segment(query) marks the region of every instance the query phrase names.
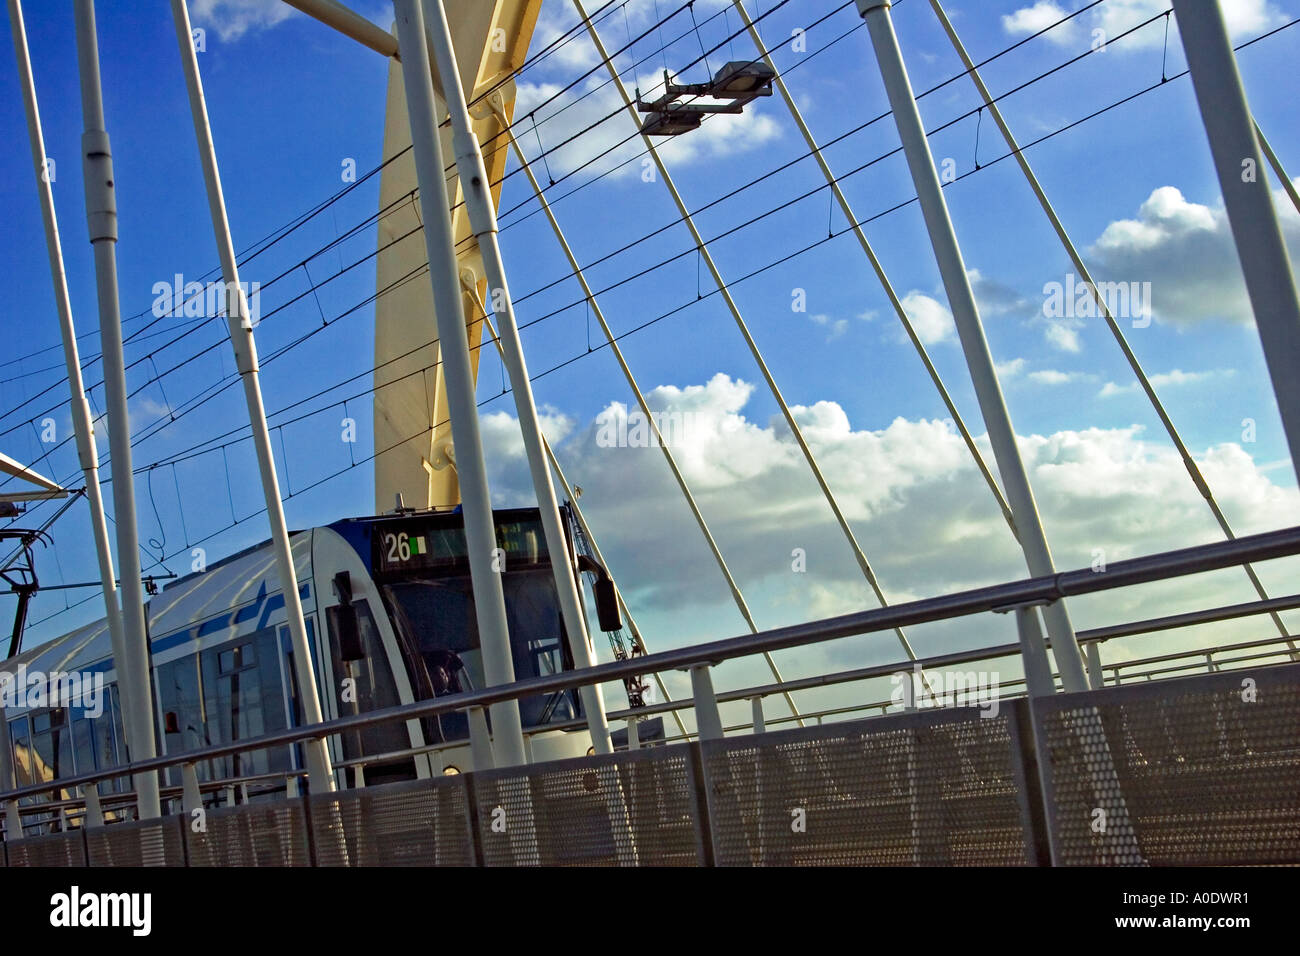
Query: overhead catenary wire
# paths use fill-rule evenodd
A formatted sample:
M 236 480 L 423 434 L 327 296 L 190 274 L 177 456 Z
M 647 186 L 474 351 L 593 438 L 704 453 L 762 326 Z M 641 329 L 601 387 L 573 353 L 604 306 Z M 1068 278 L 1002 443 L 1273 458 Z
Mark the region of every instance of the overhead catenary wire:
M 356 234 L 357 231 L 373 220 L 377 222 L 378 220 L 383 218 L 383 216 L 389 214 L 396 208 L 406 201 L 410 197 L 400 197 L 399 199 L 392 202 L 388 206 L 381 210 L 377 213 L 367 217 L 362 223 L 350 230 L 341 237 L 332 240 L 309 256 L 309 259 L 321 254 L 331 248 L 340 241 L 348 236 Z M 771 173 L 757 177 L 746 184 L 734 190 L 730 193 L 718 200 L 716 200 L 712 203 L 708 204 L 700 209 L 709 208 L 719 202 L 734 195 L 743 190 L 763 181 L 771 175 L 773 174 Z M 197 353 L 193 354 L 190 358 L 190 360 L 195 360 L 203 355 L 215 350 L 219 349 L 226 339 L 224 337 L 218 341 L 211 344 Z M 282 278 L 286 275 L 290 274 L 300 266 L 294 265 L 287 269 L 283 272 L 269 280 L 265 283 L 264 288 L 268 288 L 272 286 L 275 282 Z M 618 254 L 630 248 L 636 244 L 635 242 L 621 248 L 614 253 L 609 256 L 603 257 L 595 262 L 590 265 L 598 264 L 605 261 L 613 255 Z M 170 342 L 166 343 L 162 346 L 156 347 L 155 351 L 160 351 L 164 349 L 173 344 L 180 339 L 186 337 L 183 335 L 174 339 Z M 130 394 L 133 396 L 140 393 L 145 388 L 152 384 L 153 379 L 148 380 L 142 386 L 138 388 Z M 672 223 L 670 223 L 666 226 L 649 234 L 645 237 L 643 239 L 657 234 L 665 229 L 671 227 L 681 220 L 676 220 Z M 56 405 L 34 416 L 32 420 L 38 419 L 43 415 L 47 414 L 52 411 L 56 410 L 60 406 Z M 382 164 L 374 170 L 367 174 L 367 176 L 372 175 L 380 169 L 389 162 L 403 154 L 401 152 L 394 157 Z M 162 374 L 169 374 L 172 372 L 177 370 L 188 362 L 182 362 L 177 365 L 170 368 Z M 148 355 L 134 361 L 128 365 L 128 369 L 133 367 L 137 365 L 146 360 L 148 357 Z M 321 211 L 328 207 L 330 201 L 327 200 L 326 202 L 321 204 L 312 214 L 317 214 Z M 933 91 L 943 87 L 944 85 L 959 77 L 954 77 L 938 85 L 926 93 Z M 533 290 L 533 291 L 524 295 L 520 297 L 519 301 L 522 301 L 536 294 L 539 290 Z M 203 320 L 199 323 L 199 327 L 207 321 L 212 321 L 220 318 L 220 315 L 209 317 Z M 340 272 L 326 278 L 323 282 L 328 282 L 339 275 L 348 270 L 340 270 Z M 355 265 L 365 261 L 370 258 L 374 257 L 375 253 L 373 253 L 361 259 L 356 261 L 353 265 Z M 799 161 L 799 159 L 806 158 L 806 155 L 789 163 L 784 166 L 779 168 L 777 171 L 781 169 L 787 168 L 795 162 Z M 768 214 L 778 211 L 791 203 L 787 203 L 780 206 L 773 210 L 770 210 Z M 743 226 L 755 222 L 762 218 L 764 218 L 761 216 L 750 221 L 750 223 L 745 223 L 741 225 Z M 870 122 L 875 122 L 887 115 L 889 113 L 885 113 Z M 857 172 L 866 167 L 865 164 L 863 167 L 859 167 L 859 169 L 855 170 L 847 175 L 851 175 Z M 391 245 L 405 237 L 406 236 L 402 236 L 387 245 Z M 24 427 L 27 423 L 25 422 L 13 427 Z M 1020 43 L 1014 44 L 1013 47 L 1007 48 L 1010 49 L 1019 45 L 1025 41 L 1020 41 Z M 542 289 L 549 288 L 549 286 L 556 283 L 551 283 L 547 285 L 542 287 Z M 551 316 L 558 313 L 550 313 L 546 316 L 542 316 L 544 318 Z M 91 391 L 97 385 L 92 385 L 88 391 Z M 959 117 L 952 122 L 956 122 L 958 121 L 963 117 Z M 6 434 L 6 431 L 0 431 L 0 435 Z M 278 308 L 271 313 L 272 315 L 275 312 L 281 310 Z M 309 293 L 303 293 L 303 295 L 297 298 L 301 298 Z M 339 198 L 337 197 L 343 193 L 341 193 L 331 198 Z M 945 128 L 947 126 L 938 128 L 941 129 Z M 175 306 L 172 311 L 176 311 Z M 995 57 L 989 58 L 991 59 L 997 58 Z M 803 197 L 797 197 L 795 201 L 799 198 Z M 386 246 L 380 248 L 388 248 Z M 266 317 L 270 318 L 270 314 Z M 47 389 L 44 391 L 48 391 L 51 389 Z M 825 16 L 821 19 L 824 20 Z M 946 125 L 952 125 L 951 123 Z M 864 125 L 870 125 L 869 123 Z M 10 431 L 13 429 L 11 427 Z M 855 27 L 856 30 L 858 27 Z M 935 130 L 936 133 L 938 130 Z M 636 134 L 633 134 L 634 137 Z M 355 186 L 356 184 L 352 184 Z
M 260 254 L 284 239 L 302 225 L 330 207 L 339 199 L 358 187 L 390 164 L 403 156 L 411 150 L 407 147 L 369 171 L 357 180 L 324 201 L 316 207 L 299 217 L 287 226 L 275 231 L 264 240 L 260 241 L 254 245 L 255 250 L 247 258 L 241 253 L 238 260 L 241 267 L 250 259 Z M 552 148 L 552 152 L 560 148 L 584 133 L 589 131 L 609 119 L 617 115 L 619 111 L 615 110 L 602 119 L 597 121 L 586 128 L 580 131 Z M 569 84 L 553 94 L 545 101 L 540 105 L 545 105 L 559 97 L 583 78 L 594 72 L 600 67 L 594 67 L 578 79 L 580 80 Z M 154 320 L 124 339 L 124 344 L 129 343 L 144 332 L 158 323 L 164 316 L 155 316 Z M 58 387 L 60 383 L 56 381 L 35 395 L 24 400 L 18 407 L 20 408 L 24 405 L 44 395 Z M 149 314 L 149 310 L 145 310 L 135 315 L 128 317 L 125 321 L 143 317 Z M 510 177 L 514 173 L 507 173 L 500 179 L 493 182 L 493 186 L 498 185 Z M 83 368 L 88 368 L 97 360 L 98 356 L 93 356 L 87 360 Z M 216 273 L 217 269 L 210 269 L 199 278 L 206 279 Z M 667 17 L 670 19 L 678 13 L 685 9 L 690 4 L 685 4 Z M 454 163 L 445 168 L 444 172 L 454 175 Z M 0 420 L 12 413 L 17 409 L 11 409 L 0 416 Z M 485 93 L 475 99 L 473 103 L 477 103 L 489 94 Z M 314 258 L 325 250 L 317 250 L 308 258 Z M 494 136 L 489 138 L 488 142 L 490 143 L 502 134 L 499 133 Z M 463 203 L 458 203 L 452 206 L 453 211 L 463 205 Z M 90 386 L 90 389 L 97 387 L 103 382 L 96 382 Z M 128 369 L 139 363 L 139 359 L 127 366 Z M 563 109 L 542 121 L 544 122 L 563 111 Z M 44 414 L 48 414 L 48 411 L 40 413 L 33 417 L 39 418 Z M 647 36 L 650 31 L 648 30 L 636 39 Z M 533 111 L 528 114 L 531 118 L 538 107 L 535 107 Z M 782 0 L 782 5 L 790 0 Z M 687 31 L 681 35 L 684 36 L 691 31 Z M 468 237 L 468 241 L 473 241 L 472 237 Z M 573 104 L 571 103 L 563 107 L 566 108 Z M 190 332 L 197 331 L 197 329 L 191 329 Z M 582 96 L 588 95 L 592 90 Z M 606 8 L 610 5 L 606 3 Z M 177 310 L 173 309 L 173 314 Z M 269 285 L 269 282 L 263 285 Z M 0 432 L 1 435 L 6 432 Z M 514 75 L 518 75 L 517 71 Z M 579 100 L 583 98 L 579 96 Z M 329 248 L 328 244 L 325 248 Z M 211 348 L 207 350 L 211 352 Z
M 736 285 L 817 248 L 829 241 L 836 239 L 850 231 L 855 226 L 861 226 L 879 219 L 908 205 L 916 199 L 912 198 L 898 203 L 879 212 L 867 218 L 850 225 L 848 229 L 843 230 L 804 246 L 786 255 L 780 257 L 750 272 L 730 284 Z M 1055 130 L 1045 134 L 1022 146 L 1021 149 L 1028 149 L 1068 131 L 1094 118 L 1121 106 L 1164 86 L 1167 81 L 1161 81 L 1139 90 L 1132 94 L 1123 97 L 1109 104 Z M 619 336 L 621 339 L 679 313 L 684 309 L 703 300 L 698 299 L 669 310 L 641 324 Z M 1300 22 L 1300 17 L 1277 28 L 1243 43 L 1237 49 L 1243 49 L 1284 30 Z M 1004 159 L 1008 158 L 1014 154 L 1009 152 L 981 166 L 980 170 L 971 170 L 958 176 L 955 181 L 961 181 L 977 172 L 987 169 Z M 538 317 L 522 325 L 521 328 L 527 327 L 559 314 L 573 307 L 569 305 Z M 557 364 L 536 377 L 541 377 L 566 366 L 582 356 L 575 357 Z M 606 291 L 639 277 L 650 270 L 642 271 L 617 282 L 601 291 Z M 381 290 L 373 296 L 369 297 L 342 314 L 347 315 L 381 295 L 385 290 Z M 694 247 L 659 264 L 661 266 L 680 258 L 685 255 L 694 253 Z M 421 265 L 418 269 L 398 280 L 394 285 L 407 281 L 417 272 L 425 268 Z M 932 133 L 951 125 L 974 112 L 973 111 L 935 129 Z M 1168 79 L 1173 80 L 1181 78 L 1186 75 L 1186 70 Z M 898 151 L 894 150 L 879 157 L 873 163 Z M 705 299 L 710 298 L 718 292 L 714 291 L 704 295 Z M 219 389 L 226 387 L 233 383 L 233 379 Z M 742 228 L 749 223 L 742 223 L 738 228 Z M 278 356 L 281 352 L 273 353 L 272 357 Z M 812 193 L 820 191 L 821 186 Z M 597 346 L 597 351 L 604 346 Z M 764 217 L 760 216 L 751 222 Z M 139 440 L 152 436 L 147 435 Z M 170 423 L 164 422 L 163 427 Z M 320 331 L 318 326 L 315 331 Z M 846 178 L 842 175 L 840 179 Z

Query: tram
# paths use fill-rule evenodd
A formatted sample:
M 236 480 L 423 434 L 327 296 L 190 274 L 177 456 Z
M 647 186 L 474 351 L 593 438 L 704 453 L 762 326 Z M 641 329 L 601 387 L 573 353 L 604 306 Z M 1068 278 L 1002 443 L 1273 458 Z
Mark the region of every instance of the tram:
M 326 720 L 485 686 L 462 517 L 458 510 L 405 513 L 348 519 L 290 535 L 314 671 Z M 299 695 L 282 591 L 269 540 L 168 584 L 147 605 L 155 719 L 160 753 L 181 753 L 270 733 L 300 723 Z M 107 623 L 102 619 L 5 662 L 2 675 L 76 673 L 88 687 L 92 676 L 102 674 L 102 699 L 49 706 L 10 706 L 5 710 L 18 785 L 57 781 L 75 774 L 108 769 L 128 762 Z M 514 668 L 517 679 L 546 675 L 573 668 L 539 512 L 527 507 L 494 513 Z M 349 787 L 472 770 L 466 715 L 457 713 L 376 726 L 328 738 L 339 786 Z M 521 717 L 533 762 L 584 755 L 590 746 L 578 693 L 565 691 L 521 699 Z M 287 747 L 233 755 L 197 765 L 199 780 L 262 780 L 264 792 L 285 792 L 284 779 L 305 766 L 298 747 Z M 560 557 L 584 589 L 582 567 L 598 581 L 609 581 L 603 569 L 575 547 L 579 536 L 567 504 L 561 508 L 569 553 Z M 618 617 L 610 586 L 592 586 L 602 629 Z M 126 777 L 101 783 L 101 794 L 130 789 Z M 166 784 L 180 785 L 179 772 L 172 770 Z

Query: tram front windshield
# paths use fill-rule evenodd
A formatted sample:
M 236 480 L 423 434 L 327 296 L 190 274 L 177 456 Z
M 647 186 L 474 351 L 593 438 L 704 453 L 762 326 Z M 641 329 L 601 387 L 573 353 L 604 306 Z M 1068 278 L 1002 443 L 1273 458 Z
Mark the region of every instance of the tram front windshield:
M 486 684 L 470 576 L 464 575 L 413 577 L 381 585 L 384 599 L 405 646 L 421 696 L 440 696 L 483 688 Z M 570 659 L 551 571 L 545 565 L 534 569 L 511 571 L 502 575 L 502 579 L 515 675 L 518 679 L 555 674 L 567 667 Z M 520 702 L 522 724 L 527 727 L 569 720 L 580 715 L 576 694 L 571 691 L 524 698 Z M 459 713 L 434 718 L 429 729 L 436 740 L 462 739 L 468 736 L 466 715 Z

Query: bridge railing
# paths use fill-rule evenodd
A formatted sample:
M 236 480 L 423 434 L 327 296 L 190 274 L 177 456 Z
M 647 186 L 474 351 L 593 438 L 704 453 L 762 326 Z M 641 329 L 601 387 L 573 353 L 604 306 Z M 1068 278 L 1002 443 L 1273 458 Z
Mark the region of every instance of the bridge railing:
M 218 809 L 197 808 L 159 820 L 96 827 L 93 813 L 75 830 L 6 842 L 6 862 L 88 861 L 290 863 L 371 861 L 398 852 L 393 841 L 416 840 L 411 860 L 477 862 L 752 862 L 1150 862 L 1175 853 L 1183 817 L 1201 793 L 1222 817 L 1195 825 L 1251 837 L 1229 844 L 1249 857 L 1264 840 L 1282 857 L 1300 856 L 1300 798 L 1257 780 L 1294 779 L 1296 742 L 1300 665 L 1255 666 L 1245 670 L 1006 702 L 996 709 L 954 707 L 733 738 L 722 737 L 717 703 L 745 692 L 714 696 L 709 680 L 695 681 L 694 707 L 703 740 L 636 751 Z M 1073 571 L 876 609 L 349 717 L 0 793 L 0 804 L 135 774 L 292 744 L 374 725 L 488 706 L 498 701 L 670 670 L 690 670 L 696 677 L 721 661 L 904 626 L 1026 606 L 1300 553 L 1300 528 L 1110 564 L 1105 572 Z M 1171 824 L 1160 796 L 1179 767 L 1192 767 Z M 1268 691 L 1270 708 L 1238 708 L 1232 701 L 1242 679 Z M 1132 730 L 1143 713 L 1184 729 L 1167 740 Z M 923 659 L 927 670 L 970 659 L 964 652 Z M 1081 842 L 1079 808 L 1086 805 L 1090 838 Z M 1161 851 L 1144 840 L 1163 825 Z M 1199 706 L 1215 717 L 1194 720 L 1185 711 Z M 1260 807 L 1270 808 L 1265 830 L 1260 830 Z

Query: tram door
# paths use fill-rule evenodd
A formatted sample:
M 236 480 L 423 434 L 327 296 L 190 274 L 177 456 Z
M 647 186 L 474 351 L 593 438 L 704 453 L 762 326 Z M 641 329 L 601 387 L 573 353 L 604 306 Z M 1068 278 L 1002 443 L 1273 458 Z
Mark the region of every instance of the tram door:
M 302 726 L 302 708 L 291 636 L 288 625 L 279 625 L 278 630 L 278 641 L 280 652 L 281 681 L 284 691 L 282 698 L 285 703 L 285 717 L 289 727 Z M 313 671 L 320 682 L 321 676 L 316 651 L 313 615 L 306 615 L 304 619 L 308 646 L 312 657 Z M 296 743 L 290 746 L 291 767 L 298 770 L 305 770 L 306 764 L 302 744 Z
M 386 648 L 367 600 L 357 598 L 351 605 L 356 615 L 356 646 L 345 647 L 345 641 L 341 640 L 337 606 L 326 609 L 326 626 L 333 686 L 321 690 L 330 696 L 340 718 L 398 706 L 401 701 Z M 415 761 L 410 757 L 373 759 L 408 750 L 412 742 L 405 722 L 390 722 L 342 734 L 342 752 L 346 761 L 366 760 L 363 776 L 367 785 L 413 779 L 417 776 Z M 348 786 L 356 786 L 360 783 L 353 764 L 344 775 Z

